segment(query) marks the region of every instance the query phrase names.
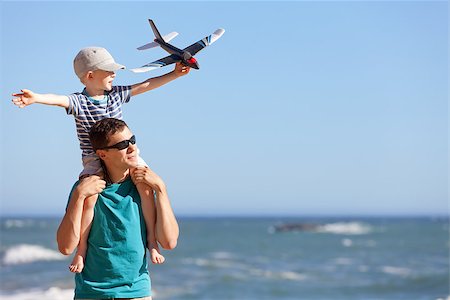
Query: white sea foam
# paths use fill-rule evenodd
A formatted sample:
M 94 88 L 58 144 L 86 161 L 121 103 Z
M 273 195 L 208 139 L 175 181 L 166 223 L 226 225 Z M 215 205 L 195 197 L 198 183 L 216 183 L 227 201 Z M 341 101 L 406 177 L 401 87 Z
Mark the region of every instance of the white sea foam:
M 367 225 L 357 222 L 340 222 L 336 223 L 332 223 L 323 225 L 318 227 L 317 232 L 328 233 L 348 235 L 357 235 L 366 234 L 370 232 L 371 231 L 371 227 Z
M 56 251 L 49 249 L 43 247 L 38 245 L 21 244 L 8 249 L 2 259 L 2 263 L 5 265 L 9 265 L 22 264 L 29 263 L 37 261 L 43 261 L 64 260 L 65 258 L 63 255 Z
M 184 260 L 183 258 L 183 263 L 188 264 L 195 265 L 199 267 L 206 267 L 225 268 L 237 267 L 240 265 L 239 264 L 231 262 L 232 261 L 212 259 L 214 260 L 199 258 L 185 258 Z
M 9 219 L 5 220 L 4 224 L 6 228 L 22 228 L 26 226 L 31 224 L 33 222 L 30 220 L 12 219 Z
M 74 289 L 63 289 L 56 287 L 52 287 L 46 290 L 33 290 L 11 293 L 13 294 L 0 294 L 0 300 L 34 300 L 38 299 L 59 300 L 73 300 L 74 294 Z M 156 291 L 152 288 L 152 293 L 153 297 L 161 297 L 176 296 L 183 295 L 186 291 L 186 287 L 181 288 L 174 288 L 166 289 L 161 293 Z
M 231 253 L 223 251 L 218 251 L 220 252 L 215 252 L 210 255 L 215 259 L 228 260 L 233 258 L 233 255 Z
M 263 277 L 273 279 L 279 279 L 297 281 L 301 281 L 306 279 L 306 275 L 299 273 L 291 271 L 271 271 L 252 268 L 254 269 L 249 269 L 249 273 L 254 276 Z
M 30 300 L 40 299 L 63 300 L 72 300 L 74 295 L 74 289 L 61 289 L 56 287 L 52 287 L 47 290 L 37 290 L 22 292 L 17 293 L 9 295 L 0 294 L 0 300 Z
M 45 219 L 41 220 L 27 219 L 5 219 L 1 224 L 1 226 L 7 229 L 11 229 L 18 228 L 20 229 L 25 228 L 34 228 L 38 227 L 41 228 L 45 228 L 49 226 L 49 223 Z
M 227 259 L 231 257 L 231 254 L 227 252 L 217 252 L 212 254 L 215 257 L 222 257 L 222 259 L 218 258 L 213 259 L 195 258 L 184 258 L 183 261 L 184 264 L 194 265 L 200 267 L 227 269 L 234 274 L 232 275 L 241 279 L 245 279 L 249 276 L 263 277 L 265 278 L 298 281 L 304 280 L 306 277 L 306 275 L 292 271 L 271 271 L 262 269 L 254 268 L 249 265 L 233 261 Z M 239 272 L 237 273 L 233 273 L 234 272 Z
M 381 271 L 387 274 L 402 276 L 407 276 L 411 274 L 412 272 L 413 271 L 407 268 L 398 267 L 390 266 L 383 266 L 382 268 L 381 266 Z
M 337 258 L 333 260 L 334 264 L 341 265 L 349 265 L 353 264 L 353 260 L 349 258 L 342 257 L 338 257 L 340 258 Z
M 346 247 L 351 247 L 353 245 L 353 241 L 350 239 L 346 239 L 348 238 L 341 240 L 342 245 Z

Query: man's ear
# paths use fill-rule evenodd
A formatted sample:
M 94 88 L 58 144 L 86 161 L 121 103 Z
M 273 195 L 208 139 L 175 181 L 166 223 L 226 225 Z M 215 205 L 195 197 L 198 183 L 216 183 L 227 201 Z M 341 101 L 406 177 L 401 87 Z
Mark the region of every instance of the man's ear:
M 99 158 L 104 159 L 106 156 L 106 151 L 104 150 L 97 150 L 96 153 L 99 157 Z

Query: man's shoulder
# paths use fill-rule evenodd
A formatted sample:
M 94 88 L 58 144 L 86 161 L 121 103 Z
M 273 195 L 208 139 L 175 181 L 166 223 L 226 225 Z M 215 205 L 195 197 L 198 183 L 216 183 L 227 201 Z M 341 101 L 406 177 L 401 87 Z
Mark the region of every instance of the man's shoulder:
M 81 180 L 82 179 L 77 179 L 79 180 L 76 180 L 72 186 L 70 193 L 71 194 L 72 194 L 76 187 L 80 184 Z
M 66 210 L 68 206 L 73 193 L 77 186 L 79 185 L 80 181 L 81 180 L 77 180 L 73 185 L 71 189 L 69 194 L 67 203 L 66 208 Z

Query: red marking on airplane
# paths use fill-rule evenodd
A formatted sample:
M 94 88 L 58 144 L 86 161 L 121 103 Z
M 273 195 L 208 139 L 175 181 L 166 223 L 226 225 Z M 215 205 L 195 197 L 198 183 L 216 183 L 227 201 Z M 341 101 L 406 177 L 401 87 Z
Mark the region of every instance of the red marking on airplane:
M 193 57 L 188 60 L 186 61 L 190 64 L 195 64 L 197 62 L 195 58 Z

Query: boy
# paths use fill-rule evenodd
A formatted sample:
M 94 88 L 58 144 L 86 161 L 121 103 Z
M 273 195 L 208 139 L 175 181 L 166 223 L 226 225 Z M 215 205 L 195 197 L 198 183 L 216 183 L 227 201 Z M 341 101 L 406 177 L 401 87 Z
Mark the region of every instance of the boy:
M 75 73 L 85 87 L 82 93 L 76 93 L 66 96 L 50 94 L 37 94 L 25 89 L 21 90 L 22 93 L 15 93 L 13 103 L 20 108 L 22 108 L 34 103 L 64 107 L 67 113 L 74 115 L 77 129 L 77 134 L 82 152 L 83 170 L 79 175 L 80 179 L 93 175 L 103 176 L 102 168 L 99 158 L 95 153 L 89 140 L 89 131 L 95 122 L 105 118 L 113 118 L 122 119 L 122 104 L 129 102 L 131 96 L 137 95 L 159 87 L 171 81 L 189 73 L 190 68 L 178 63 L 173 71 L 158 77 L 151 78 L 143 82 L 129 86 L 112 86 L 116 71 L 126 67 L 117 63 L 106 49 L 99 47 L 89 47 L 80 50 L 73 62 Z M 155 234 L 155 227 L 156 213 L 153 192 L 149 186 L 142 183 L 136 183 L 142 202 L 142 208 L 147 229 L 147 240 L 152 262 L 156 264 L 163 263 L 165 259 L 160 253 Z M 87 240 L 94 212 L 94 208 L 98 195 L 94 195 L 87 198 L 84 202 L 80 241 L 77 251 L 69 268 L 71 272 L 79 273 L 83 270 L 87 246 Z M 138 165 L 146 165 L 140 157 Z

